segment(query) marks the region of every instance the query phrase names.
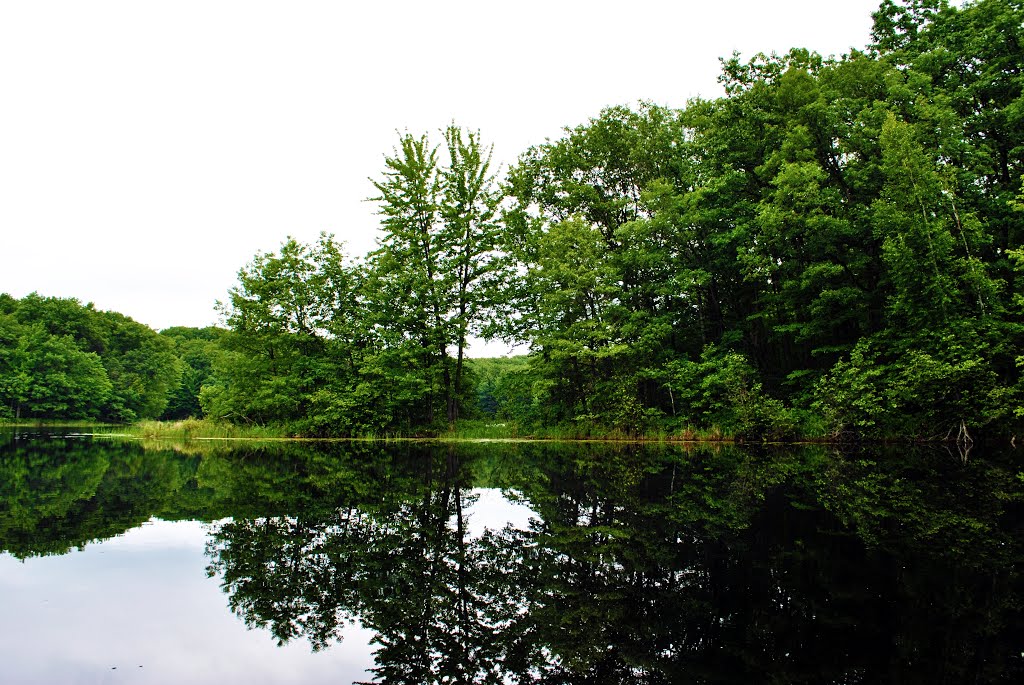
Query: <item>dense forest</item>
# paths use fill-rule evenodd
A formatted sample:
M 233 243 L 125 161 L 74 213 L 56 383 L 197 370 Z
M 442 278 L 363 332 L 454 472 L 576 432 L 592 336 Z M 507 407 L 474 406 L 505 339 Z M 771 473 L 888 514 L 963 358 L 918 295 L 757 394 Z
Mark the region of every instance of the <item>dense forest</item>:
M 978 0 L 958 7 L 934 0 L 884 1 L 875 15 L 871 46 L 832 59 L 805 50 L 722 60 L 723 97 L 691 100 L 681 111 L 652 104 L 607 108 L 589 121 L 527 151 L 503 174 L 480 134 L 452 125 L 439 140 L 404 133 L 374 180 L 382 226 L 377 250 L 355 257 L 327 234 L 311 245 L 288 238 L 277 251 L 257 254 L 238 274 L 238 283 L 218 306 L 228 328 L 154 332 L 124 317 L 53 297 L 0 298 L 0 417 L 120 419 L 201 416 L 238 423 L 279 425 L 305 435 L 427 434 L 475 417 L 515 426 L 518 434 L 725 434 L 750 439 L 819 436 L 944 438 L 960 431 L 993 435 L 1017 433 L 1024 418 L 1024 212 L 1024 1 Z M 529 355 L 502 360 L 467 360 L 473 337 L 523 343 Z

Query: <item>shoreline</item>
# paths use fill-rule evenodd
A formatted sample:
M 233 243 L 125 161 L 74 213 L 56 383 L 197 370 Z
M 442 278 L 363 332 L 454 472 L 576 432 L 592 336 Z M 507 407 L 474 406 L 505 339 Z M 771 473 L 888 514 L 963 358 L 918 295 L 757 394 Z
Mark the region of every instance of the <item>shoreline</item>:
M 137 440 L 229 442 L 396 442 L 451 444 L 524 443 L 575 443 L 657 445 L 715 445 L 727 444 L 740 446 L 859 445 L 946 445 L 971 446 L 978 443 L 970 438 L 966 441 L 946 436 L 939 438 L 922 438 L 906 436 L 856 437 L 809 436 L 788 440 L 753 440 L 719 434 L 712 428 L 710 437 L 700 437 L 698 431 L 686 431 L 692 435 L 586 436 L 464 436 L 456 434 L 427 435 L 339 436 L 324 437 L 289 435 L 287 430 L 270 427 L 248 428 L 199 420 L 147 422 L 140 424 L 114 424 L 84 421 L 23 421 L 0 421 L 0 429 L 32 428 L 37 429 L 94 429 L 81 434 L 93 437 Z M 1015 435 L 1008 439 L 1012 447 L 1016 447 Z

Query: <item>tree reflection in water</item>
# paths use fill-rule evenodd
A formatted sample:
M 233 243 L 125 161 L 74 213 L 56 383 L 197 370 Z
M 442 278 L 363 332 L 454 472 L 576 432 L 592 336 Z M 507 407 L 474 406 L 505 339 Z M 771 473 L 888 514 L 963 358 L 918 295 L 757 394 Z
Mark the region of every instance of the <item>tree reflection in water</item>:
M 315 469 L 291 483 L 300 489 L 278 500 L 301 499 L 306 506 L 227 522 L 215 531 L 208 548 L 211 574 L 220 573 L 232 607 L 250 626 L 266 627 L 282 642 L 304 635 L 318 650 L 337 640 L 346 621 L 357 621 L 376 632 L 376 680 L 384 682 L 551 683 L 806 682 L 995 682 L 1024 675 L 1017 638 L 1024 633 L 1020 613 L 1021 491 L 1014 470 L 978 460 L 966 465 L 939 453 L 838 455 L 823 449 L 780 452 L 527 444 L 486 448 L 405 446 L 401 451 L 337 455 L 330 462 L 347 476 L 327 478 Z M 514 490 L 537 514 L 527 530 L 509 526 L 472 537 L 465 523 L 475 487 L 484 484 Z M 296 461 L 229 458 L 235 484 L 264 482 L 245 473 L 247 467 L 294 474 L 307 469 L 305 456 Z
M 941 451 L 839 453 L 825 448 L 778 450 L 541 444 L 461 445 L 342 443 L 161 451 L 132 444 L 60 439 L 26 441 L 0 437 L 0 548 L 19 558 L 60 553 L 125 531 L 150 518 L 228 520 L 214 527 L 208 544 L 209 574 L 220 577 L 232 608 L 249 626 L 266 628 L 281 643 L 302 637 L 321 650 L 338 640 L 347 622 L 357 622 L 376 633 L 376 680 L 391 683 L 614 683 L 817 682 L 987 683 L 1024 681 L 1021 568 L 1024 551 L 1022 480 L 1012 455 L 976 454 L 967 462 Z M 528 526 L 469 531 L 468 520 L 479 487 L 500 488 L 536 513 Z

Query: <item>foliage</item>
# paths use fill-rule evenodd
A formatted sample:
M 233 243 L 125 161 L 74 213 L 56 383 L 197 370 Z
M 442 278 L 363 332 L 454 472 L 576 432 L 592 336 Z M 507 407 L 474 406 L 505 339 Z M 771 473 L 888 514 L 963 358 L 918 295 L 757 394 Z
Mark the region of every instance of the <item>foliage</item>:
M 209 327 L 200 329 L 184 327 L 173 327 L 160 331 L 161 336 L 169 338 L 172 342 L 176 356 L 181 360 L 182 368 L 179 385 L 169 392 L 167 406 L 161 419 L 174 419 L 201 418 L 203 414 L 199 399 L 203 386 L 212 380 L 215 361 L 220 352 L 220 344 L 226 331 L 215 327 Z
M 769 437 L 814 429 L 823 413 L 836 431 L 851 429 L 865 435 L 943 437 L 954 423 L 995 432 L 1017 430 L 1008 404 L 1022 381 L 1016 361 L 1022 340 L 1016 298 L 1021 277 L 1009 260 L 1023 239 L 1014 210 L 1024 156 L 1019 130 L 1022 12 L 1019 3 L 984 0 L 957 8 L 944 3 L 884 3 L 875 17 L 874 46 L 828 60 L 804 50 L 723 60 L 724 98 L 691 101 L 682 112 L 642 103 L 636 110 L 615 106 L 557 140 L 528 150 L 508 175 L 514 204 L 506 213 L 506 247 L 521 263 L 514 333 L 531 344 L 531 394 L 543 409 L 533 415 L 538 424 L 599 426 L 604 430 L 644 431 L 674 425 Z
M 365 340 L 359 326 L 361 304 L 358 295 L 360 274 L 357 266 L 347 263 L 340 244 L 324 233 L 315 244 L 307 245 L 289 238 L 277 253 L 260 253 L 239 272 L 239 285 L 231 290 L 229 301 L 219 305 L 231 330 L 219 339 L 220 352 L 212 357 L 211 380 L 202 387 L 198 397 L 204 416 L 246 424 L 293 423 L 298 428 L 311 416 L 314 401 L 326 404 L 355 377 L 355 354 Z
M 501 293 L 508 274 L 508 259 L 497 250 L 499 237 L 498 208 L 504 196 L 491 169 L 491 150 L 482 144 L 479 133 L 467 132 L 453 125 L 444 130 L 446 156 L 439 158 L 439 149 L 425 136 L 402 135 L 393 155 L 386 157 L 383 178 L 373 181 L 380 195 L 372 199 L 379 202 L 383 233 L 378 250 L 370 254 L 367 291 L 369 324 L 378 328 L 386 346 L 398 348 L 420 373 L 424 423 L 434 424 L 436 410 L 442 406 L 448 425 L 457 422 L 465 378 L 465 355 L 469 335 L 490 333 L 492 319 L 507 311 L 507 298 Z
M 327 234 L 311 246 L 289 238 L 276 253 L 260 253 L 239 274 L 239 282 L 221 308 L 231 332 L 219 340 L 220 353 L 213 356 L 211 378 L 198 393 L 204 416 L 254 425 L 279 424 L 305 435 L 374 435 L 442 431 L 441 415 L 453 426 L 472 392 L 464 354 L 471 334 L 482 334 L 504 304 L 499 290 L 509 261 L 496 250 L 497 209 L 502 197 L 490 168 L 490 151 L 481 144 L 479 135 L 451 126 L 445 132 L 445 157 L 423 137 L 402 136 L 393 156 L 386 157 L 383 179 L 376 181 L 384 231 L 379 247 L 363 264 L 347 261 L 340 246 Z
M 0 313 L 0 403 L 9 417 L 55 419 L 101 418 L 105 420 L 128 421 L 138 418 L 155 418 L 164 412 L 170 391 L 179 383 L 181 363 L 173 351 L 171 343 L 147 327 L 117 313 L 98 311 L 73 299 L 45 298 L 33 293 L 18 301 L 5 295 L 5 313 Z
M 861 434 L 876 437 L 894 429 L 901 435 L 923 438 L 947 437 L 955 433 L 961 424 L 983 428 L 993 422 L 1007 421 L 1010 417 L 1010 389 L 998 381 L 998 376 L 986 359 L 991 348 L 984 331 L 947 331 L 931 331 L 915 340 L 919 345 L 902 346 L 891 341 L 872 339 L 861 341 L 848 362 L 839 363 L 819 385 L 817 405 L 832 422 L 836 430 L 847 428 Z
M 742 437 L 780 439 L 791 437 L 793 422 L 780 401 L 765 395 L 754 368 L 744 356 L 736 352 L 724 352 L 712 345 L 704 350 L 699 361 L 694 362 L 682 360 L 669 364 L 669 385 L 674 389 L 673 400 L 677 414 L 689 425 L 718 425 L 729 434 Z

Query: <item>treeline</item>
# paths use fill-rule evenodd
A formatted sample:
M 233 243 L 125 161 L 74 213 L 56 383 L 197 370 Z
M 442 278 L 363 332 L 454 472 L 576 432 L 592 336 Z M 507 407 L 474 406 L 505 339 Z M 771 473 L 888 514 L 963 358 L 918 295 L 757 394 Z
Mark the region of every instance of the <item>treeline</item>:
M 529 149 L 501 179 L 480 136 L 452 125 L 437 145 L 426 136 L 403 135 L 376 181 L 382 231 L 378 249 L 360 259 L 349 258 L 329 235 L 307 246 L 289 238 L 277 252 L 257 254 L 220 307 L 231 331 L 205 342 L 219 350 L 193 378 L 192 411 L 241 423 L 280 424 L 309 435 L 438 432 L 473 414 L 515 424 L 522 433 L 551 428 L 574 434 L 708 431 L 747 437 L 811 435 L 942 437 L 963 428 L 991 433 L 1018 431 L 1024 410 L 1022 273 L 1024 129 L 1024 4 L 1016 0 L 981 0 L 956 8 L 939 1 L 886 2 L 876 11 L 872 45 L 832 60 L 804 50 L 723 60 L 724 98 L 692 100 L 682 111 L 650 104 L 610 108 L 560 138 Z M 525 359 L 469 364 L 465 352 L 473 336 L 521 342 L 530 350 Z
M 47 298 L 32 294 L 19 301 L 3 293 L 0 297 L 0 418 L 31 419 L 102 419 L 114 421 L 128 421 L 162 415 L 168 401 L 168 393 L 179 381 L 180 367 L 170 342 L 147 327 L 117 313 L 100 311 L 71 299 Z
M 691 101 L 683 111 L 645 104 L 635 109 L 616 107 L 523 155 L 499 184 L 478 138 L 450 128 L 437 148 L 425 137 L 403 136 L 378 181 L 383 234 L 379 249 L 360 261 L 347 261 L 328 236 L 310 247 L 288 241 L 278 254 L 259 254 L 225 304 L 236 363 L 218 397 L 215 414 L 300 422 L 313 432 L 407 431 L 454 422 L 462 406 L 487 409 L 524 429 L 556 426 L 579 434 L 707 429 L 745 436 L 838 435 L 941 437 L 956 429 L 1013 430 L 1021 412 L 1021 168 L 1024 160 L 1022 3 L 984 0 L 956 8 L 939 2 L 883 3 L 875 17 L 872 46 L 832 60 L 798 49 L 786 54 L 723 61 L 724 98 Z M 530 356 L 485 380 L 484 407 L 468 396 L 463 352 L 468 334 L 528 342 Z
M 941 437 L 957 426 L 1008 426 L 1021 411 L 1021 170 L 1024 159 L 1024 102 L 1021 98 L 1024 4 L 1002 0 L 981 0 L 958 9 L 941 2 L 884 2 L 874 17 L 873 43 L 867 50 L 828 60 L 803 50 L 743 62 L 735 56 L 723 62 L 724 98 L 691 101 L 682 112 L 654 106 L 609 109 L 559 140 L 530 149 L 509 173 L 510 209 L 505 218 L 521 274 L 515 333 L 532 342 L 536 420 L 592 424 L 638 432 L 657 425 L 716 424 L 735 434 L 844 433 Z
M 225 333 L 219 329 L 171 328 L 161 334 L 119 313 L 96 310 L 92 304 L 83 305 L 74 298 L 44 297 L 34 293 L 19 300 L 0 293 L 0 420 L 95 420 L 129 422 L 141 419 L 178 418 L 202 415 L 198 400 L 201 385 L 208 379 L 217 350 L 216 340 Z

